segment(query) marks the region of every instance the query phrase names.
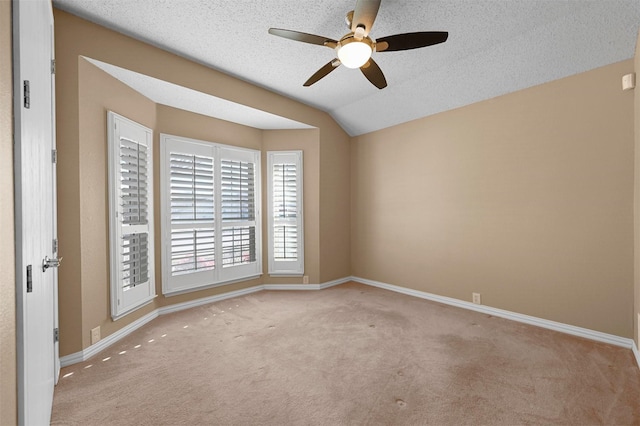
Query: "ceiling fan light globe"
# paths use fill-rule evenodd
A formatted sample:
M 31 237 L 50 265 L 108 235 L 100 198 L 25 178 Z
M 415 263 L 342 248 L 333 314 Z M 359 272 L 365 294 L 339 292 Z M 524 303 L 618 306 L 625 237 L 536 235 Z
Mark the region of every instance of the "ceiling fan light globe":
M 364 42 L 356 41 L 355 40 L 340 45 L 337 50 L 337 55 L 343 65 L 349 68 L 359 68 L 367 63 L 373 51 L 371 45 Z

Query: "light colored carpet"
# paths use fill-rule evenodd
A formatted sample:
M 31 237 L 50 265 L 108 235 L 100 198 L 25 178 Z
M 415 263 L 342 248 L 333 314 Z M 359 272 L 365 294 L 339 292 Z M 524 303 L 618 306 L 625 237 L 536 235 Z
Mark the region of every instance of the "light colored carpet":
M 598 343 L 478 313 L 352 283 L 316 292 L 262 292 L 160 317 L 92 359 L 63 369 L 55 392 L 52 425 L 333 425 L 354 424 L 433 425 L 640 424 L 640 372 L 630 350 Z

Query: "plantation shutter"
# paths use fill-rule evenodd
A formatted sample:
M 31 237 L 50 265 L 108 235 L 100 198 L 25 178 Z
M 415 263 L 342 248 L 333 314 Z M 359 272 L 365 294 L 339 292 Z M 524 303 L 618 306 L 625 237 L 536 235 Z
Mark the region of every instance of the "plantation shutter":
M 221 284 L 228 281 L 253 276 L 260 273 L 258 201 L 257 193 L 259 172 L 256 159 L 260 157 L 256 151 L 233 148 L 211 143 L 168 135 L 161 135 L 162 218 L 163 254 L 163 293 L 170 294 Z
M 153 237 L 150 231 L 153 227 L 152 200 L 152 143 L 152 135 L 151 130 L 114 113 L 108 112 L 110 153 L 109 158 L 110 182 L 110 203 L 111 291 L 112 316 L 116 319 L 132 310 L 149 302 L 155 295 L 153 275 Z
M 297 164 L 289 163 L 274 164 L 272 169 L 273 175 L 273 225 L 274 231 L 273 243 L 274 261 L 293 260 L 297 260 L 298 253 L 297 248 L 297 214 L 298 210 L 297 195 Z
M 220 165 L 221 187 L 220 191 L 221 233 L 221 257 L 222 267 L 221 276 L 225 279 L 232 279 L 247 274 L 260 274 L 260 263 L 257 256 L 259 249 L 257 227 L 257 215 L 258 209 L 257 184 L 259 153 L 254 151 L 230 149 L 221 147 L 219 152 L 221 157 Z
M 268 175 L 269 179 L 268 190 L 269 252 L 269 273 L 275 275 L 303 275 L 304 271 L 303 241 L 302 168 L 302 151 L 287 151 L 285 152 L 268 152 Z

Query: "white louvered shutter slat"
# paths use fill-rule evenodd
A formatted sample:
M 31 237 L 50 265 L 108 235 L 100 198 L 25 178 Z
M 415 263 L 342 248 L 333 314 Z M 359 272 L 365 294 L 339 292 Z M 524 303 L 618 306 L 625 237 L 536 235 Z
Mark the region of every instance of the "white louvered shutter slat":
M 147 147 L 141 143 L 125 137 L 120 137 L 120 193 L 121 223 L 123 231 L 121 247 L 121 285 L 124 292 L 136 286 L 147 283 L 149 275 L 148 270 L 149 266 L 148 245 L 148 230 L 141 232 L 137 225 L 148 225 L 148 206 L 147 189 L 148 185 L 147 166 Z
M 147 224 L 148 203 L 146 187 L 148 182 L 147 175 L 147 147 L 129 139 L 125 138 L 120 138 L 120 201 L 122 217 L 122 223 L 128 225 L 143 224 Z
M 223 226 L 221 238 L 222 242 L 222 268 L 249 263 L 256 261 L 256 247 L 255 224 L 256 211 L 255 207 L 255 163 L 225 159 L 221 159 L 221 212 L 223 224 L 228 223 L 234 223 L 234 226 L 227 227 Z
M 255 220 L 255 179 L 254 164 L 245 162 L 230 160 L 221 160 L 221 188 L 222 218 L 223 222 L 243 221 L 247 220 L 251 221 Z
M 210 157 L 171 152 L 169 162 L 170 186 L 169 193 L 171 208 L 171 225 L 181 225 L 172 228 L 170 241 L 171 245 L 171 273 L 175 275 L 215 269 L 215 235 L 213 227 L 215 217 L 214 196 L 215 192 L 214 183 L 214 159 Z
M 132 234 L 123 236 L 122 249 L 122 258 L 121 265 L 122 269 L 123 287 L 126 290 L 139 284 L 144 283 L 148 280 L 148 235 L 144 233 L 142 234 Z

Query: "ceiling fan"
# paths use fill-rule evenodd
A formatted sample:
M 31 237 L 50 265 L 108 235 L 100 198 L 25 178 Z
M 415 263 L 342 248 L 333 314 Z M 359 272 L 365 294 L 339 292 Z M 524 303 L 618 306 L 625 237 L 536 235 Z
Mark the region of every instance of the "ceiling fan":
M 329 47 L 336 51 L 337 57 L 322 67 L 304 83 L 305 88 L 310 86 L 326 76 L 342 64 L 349 68 L 359 68 L 367 79 L 380 90 L 386 87 L 387 83 L 383 73 L 371 56 L 373 52 L 383 52 L 407 50 L 429 46 L 445 42 L 448 37 L 448 32 L 435 31 L 429 32 L 417 32 L 398 34 L 380 38 L 374 41 L 369 35 L 380 6 L 381 0 L 357 0 L 355 9 L 347 13 L 346 22 L 351 31 L 337 41 L 326 37 L 290 30 L 270 28 L 268 33 L 297 41 Z

